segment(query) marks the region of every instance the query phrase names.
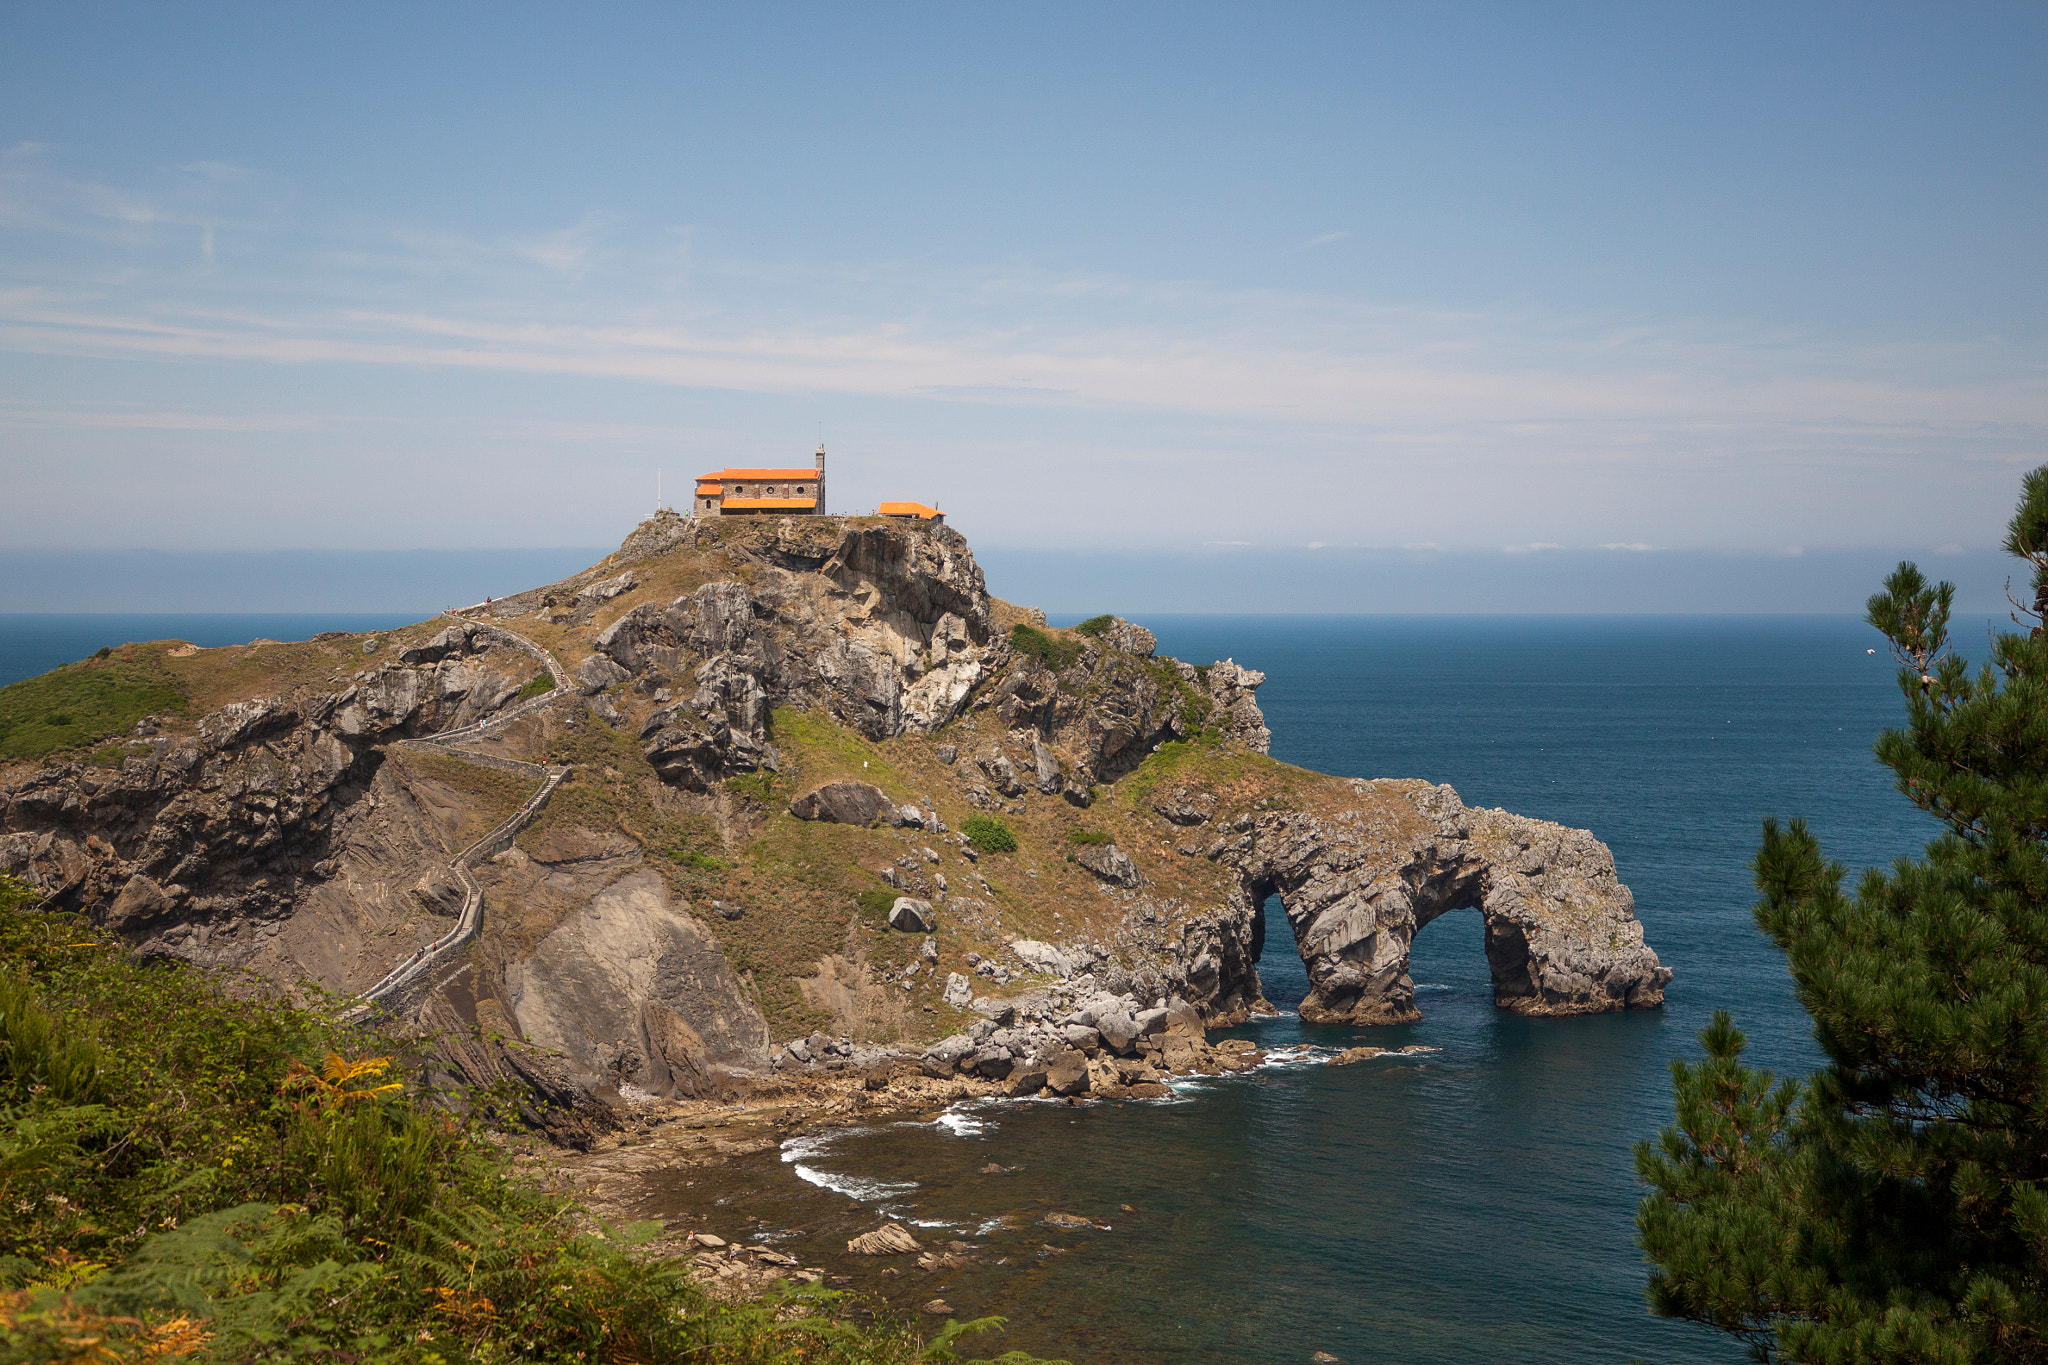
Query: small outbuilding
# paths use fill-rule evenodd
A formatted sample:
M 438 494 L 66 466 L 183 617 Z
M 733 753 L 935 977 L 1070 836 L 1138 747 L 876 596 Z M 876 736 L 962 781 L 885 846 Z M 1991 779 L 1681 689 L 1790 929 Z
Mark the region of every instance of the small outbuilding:
M 881 516 L 900 519 L 927 521 L 937 524 L 943 524 L 944 513 L 919 502 L 909 501 L 885 501 L 880 504 L 878 511 Z

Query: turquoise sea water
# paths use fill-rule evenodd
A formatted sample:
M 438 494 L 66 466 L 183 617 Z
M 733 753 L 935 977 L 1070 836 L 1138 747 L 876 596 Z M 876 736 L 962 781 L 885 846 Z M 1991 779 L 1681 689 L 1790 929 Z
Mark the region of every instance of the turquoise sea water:
M 725 1168 L 714 1183 L 679 1175 L 642 1212 L 691 1215 L 728 1234 L 771 1237 L 905 1311 L 939 1295 L 961 1315 L 1003 1313 L 1013 1321 L 1000 1344 L 1087 1362 L 1301 1362 L 1320 1349 L 1349 1362 L 1627 1361 L 1738 1362 L 1741 1352 L 1713 1334 L 1647 1317 L 1642 1307 L 1629 1144 L 1669 1122 L 1668 1060 L 1697 1051 L 1693 1036 L 1716 1006 L 1733 1009 L 1759 1063 L 1804 1071 L 1816 1057 L 1777 952 L 1753 930 L 1747 865 L 1764 815 L 1806 815 L 1835 857 L 1856 868 L 1915 851 L 1932 832 L 1869 756 L 1871 740 L 1901 714 L 1893 667 L 1876 636 L 1852 618 L 1153 618 L 1163 651 L 1198 663 L 1227 656 L 1270 675 L 1260 694 L 1280 758 L 1339 775 L 1421 777 L 1454 785 L 1465 800 L 1589 828 L 1611 845 L 1652 943 L 1677 974 L 1661 1012 L 1535 1021 L 1493 1010 L 1476 911 L 1449 913 L 1418 936 L 1413 962 L 1422 1022 L 1378 1031 L 1308 1027 L 1291 1014 L 1237 1031 L 1294 1060 L 1249 1076 L 1190 1083 L 1169 1103 L 997 1106 L 802 1142 Z M 980 1262 L 932 1275 L 843 1256 L 844 1240 L 888 1215 L 914 1220 L 927 1240 L 970 1242 Z M 112 618 L 82 618 L 69 659 L 118 638 L 293 638 L 283 623 L 142 628 L 106 635 Z M 1285 1009 L 1305 988 L 1284 922 L 1274 918 L 1261 971 L 1269 997 Z M 1339 1069 L 1313 1064 L 1331 1050 L 1367 1041 L 1383 1046 L 1423 1042 L 1439 1052 Z M 1108 1232 L 1054 1230 L 1038 1220 L 1055 1209 L 1107 1223 Z M 298 630 L 383 627 L 398 621 L 321 617 Z M 0 661 L 24 657 L 14 622 L 0 617 Z

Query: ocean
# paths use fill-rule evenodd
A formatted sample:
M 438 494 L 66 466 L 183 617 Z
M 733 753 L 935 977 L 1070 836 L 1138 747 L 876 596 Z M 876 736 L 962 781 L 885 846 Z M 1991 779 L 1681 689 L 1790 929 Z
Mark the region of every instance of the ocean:
M 1185 1082 L 1170 1100 L 1092 1105 L 997 1104 L 795 1142 L 700 1182 L 680 1175 L 651 1194 L 642 1215 L 690 1213 L 728 1234 L 781 1241 L 811 1264 L 844 1258 L 843 1240 L 887 1217 L 908 1219 L 927 1242 L 968 1241 L 980 1262 L 934 1276 L 862 1267 L 854 1286 L 908 1312 L 937 1294 L 961 1316 L 1003 1314 L 1011 1324 L 975 1353 L 1022 1349 L 1085 1363 L 1303 1361 L 1319 1350 L 1346 1362 L 1616 1361 L 1739 1362 L 1741 1349 L 1713 1333 L 1647 1316 L 1632 1218 L 1639 1197 L 1629 1149 L 1670 1121 L 1669 1060 L 1698 1053 L 1695 1035 L 1716 1007 L 1733 1010 L 1757 1064 L 1802 1073 L 1818 1059 L 1777 951 L 1752 926 L 1749 864 L 1763 817 L 1802 815 L 1851 871 L 1916 852 L 1933 831 L 1869 755 L 1876 733 L 1901 717 L 1894 667 L 1876 634 L 1850 617 L 1146 617 L 1164 652 L 1197 663 L 1230 656 L 1269 675 L 1260 696 L 1280 759 L 1339 775 L 1418 777 L 1451 784 L 1465 800 L 1590 829 L 1612 847 L 1651 943 L 1676 974 L 1661 1011 L 1537 1021 L 1493 1010 L 1477 911 L 1448 913 L 1419 934 L 1412 959 L 1422 1021 L 1376 1031 L 1307 1026 L 1291 1013 L 1241 1029 L 1280 1060 L 1253 1075 Z M 204 644 L 401 624 L 396 618 L 0 618 L 0 681 L 123 639 L 178 635 Z M 1284 1012 L 1306 983 L 1274 904 L 1260 975 Z M 1318 1064 L 1335 1050 L 1362 1043 L 1438 1050 L 1339 1069 Z M 1047 1211 L 1081 1214 L 1108 1231 L 1057 1231 L 1039 1221 Z

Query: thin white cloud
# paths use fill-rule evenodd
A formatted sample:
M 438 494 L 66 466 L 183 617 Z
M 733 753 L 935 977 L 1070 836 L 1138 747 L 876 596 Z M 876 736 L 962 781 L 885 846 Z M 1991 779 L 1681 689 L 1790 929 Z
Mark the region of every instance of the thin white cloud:
M 1641 553 L 1653 551 L 1656 547 L 1648 543 L 1636 542 L 1605 542 L 1598 547 L 1604 550 Z
M 1324 233 L 1311 239 L 1304 244 L 1304 249 L 1312 249 L 1348 239 L 1352 234 L 1347 230 Z

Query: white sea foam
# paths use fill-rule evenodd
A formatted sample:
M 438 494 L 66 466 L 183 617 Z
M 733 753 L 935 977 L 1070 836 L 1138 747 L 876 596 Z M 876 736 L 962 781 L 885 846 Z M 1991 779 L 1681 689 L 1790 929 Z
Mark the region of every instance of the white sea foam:
M 941 1112 L 933 1122 L 933 1126 L 940 1128 L 957 1137 L 970 1137 L 982 1134 L 992 1125 L 961 1107 L 954 1107 Z
M 1452 984 L 1420 983 L 1415 985 L 1413 989 L 1418 992 L 1430 991 L 1435 992 L 1450 991 L 1456 989 Z
M 828 1171 L 812 1163 L 838 1138 L 870 1133 L 872 1129 L 861 1127 L 820 1134 L 803 1135 L 786 1139 L 781 1145 L 781 1160 L 792 1165 L 794 1173 L 804 1181 L 866 1203 L 878 1202 L 917 1188 L 917 1181 L 895 1181 L 846 1175 Z
M 794 1174 L 807 1182 L 865 1203 L 881 1202 L 918 1188 L 917 1182 L 908 1182 L 856 1177 L 825 1171 L 799 1163 L 793 1165 Z

